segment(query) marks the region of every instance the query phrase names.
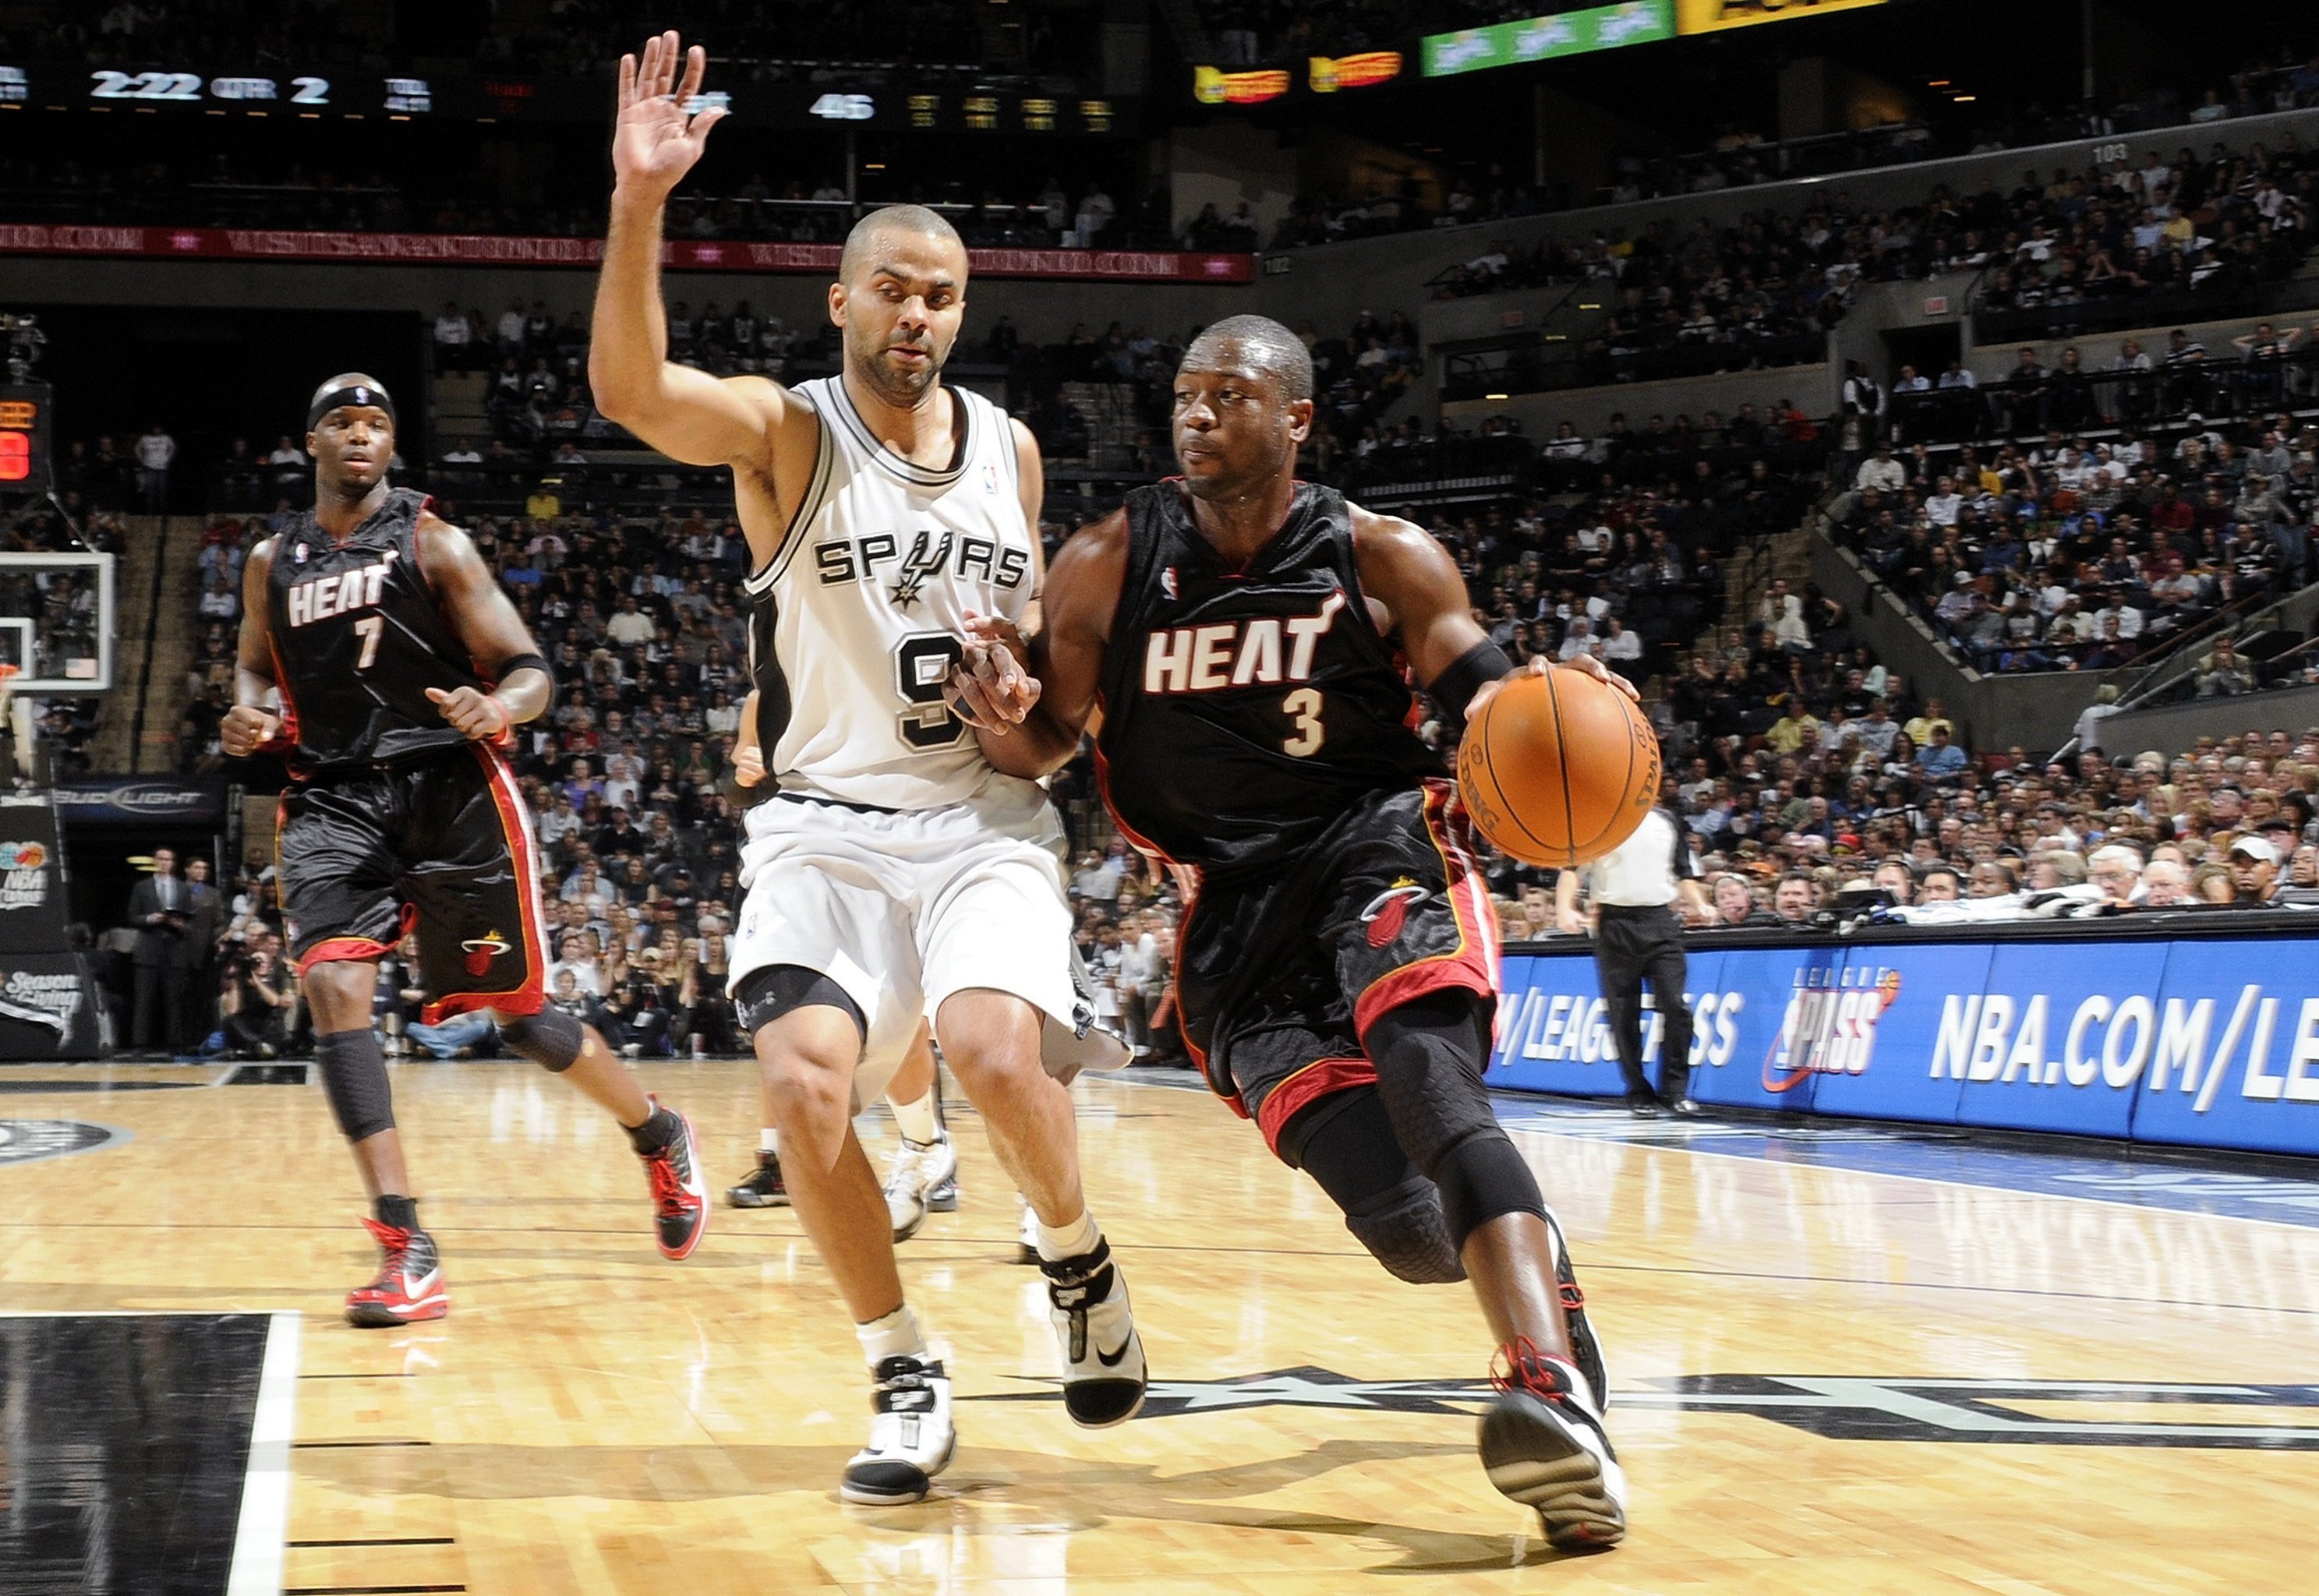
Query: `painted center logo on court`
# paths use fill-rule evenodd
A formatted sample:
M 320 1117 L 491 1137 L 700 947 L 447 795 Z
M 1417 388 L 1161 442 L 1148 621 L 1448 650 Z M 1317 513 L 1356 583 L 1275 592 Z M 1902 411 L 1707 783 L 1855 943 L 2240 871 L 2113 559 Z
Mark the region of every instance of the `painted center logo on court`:
M 1709 1375 L 1647 1381 L 1640 1389 L 1613 1391 L 1611 1411 L 1741 1411 L 1831 1439 L 2319 1451 L 2319 1385 L 2078 1381 L 1875 1378 Z M 1493 1395 L 1485 1378 L 1367 1382 L 1307 1366 L 1215 1382 L 1153 1380 L 1148 1388 L 1144 1419 L 1274 1406 L 1471 1416 Z M 2152 1419 L 2113 1420 L 2035 1411 L 2077 1404 L 2153 1408 L 2180 1405 L 2200 1417 L 2175 1423 Z M 1053 1401 L 1051 1391 L 969 1395 L 958 1401 Z M 2215 1409 L 2243 1411 L 2246 1423 L 2209 1420 Z
M 68 1120 L 0 1119 L 0 1166 L 23 1163 L 92 1150 L 128 1139 L 128 1133 L 100 1124 Z

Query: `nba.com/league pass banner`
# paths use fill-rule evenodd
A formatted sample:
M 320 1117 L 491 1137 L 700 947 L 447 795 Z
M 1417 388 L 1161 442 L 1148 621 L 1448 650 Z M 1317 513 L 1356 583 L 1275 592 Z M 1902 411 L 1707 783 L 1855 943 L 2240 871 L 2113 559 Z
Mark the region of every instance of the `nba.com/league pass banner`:
M 1687 999 L 1694 1017 L 1691 1093 L 1701 1103 L 1908 1122 L 2086 1134 L 2159 1143 L 2319 1155 L 2319 938 L 2278 937 L 1880 942 L 1722 950 L 1692 938 Z M 1623 1091 L 1591 952 L 1507 953 L 1491 1085 L 1575 1096 L 1619 1096 Z M 1655 1079 L 1664 1021 L 1647 1008 L 1645 1054 Z

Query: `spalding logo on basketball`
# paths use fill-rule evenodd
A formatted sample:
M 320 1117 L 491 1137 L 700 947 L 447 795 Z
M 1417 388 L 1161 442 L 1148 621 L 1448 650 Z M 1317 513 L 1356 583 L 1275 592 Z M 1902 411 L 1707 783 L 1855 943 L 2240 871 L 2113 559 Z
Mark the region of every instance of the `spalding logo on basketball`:
M 1658 798 L 1662 762 L 1656 734 L 1639 706 L 1620 689 L 1577 670 L 1561 668 L 1509 681 L 1469 722 L 1457 759 L 1459 793 L 1477 828 L 1502 852 L 1528 864 L 1572 869 L 1604 856 L 1632 835 Z

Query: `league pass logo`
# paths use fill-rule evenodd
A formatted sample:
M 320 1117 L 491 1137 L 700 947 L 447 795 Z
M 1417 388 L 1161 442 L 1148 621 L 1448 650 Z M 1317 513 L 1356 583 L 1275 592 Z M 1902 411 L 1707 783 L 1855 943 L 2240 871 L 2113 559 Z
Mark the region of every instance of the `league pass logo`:
M 2297 1384 L 2244 1385 L 2134 1382 L 1867 1378 L 1729 1375 L 1651 1380 L 1640 1389 L 1614 1391 L 1612 1411 L 1741 1411 L 1830 1439 L 2319 1451 L 2319 1386 Z M 1493 1394 L 1486 1379 L 1365 1381 L 1306 1366 L 1220 1381 L 1152 1381 L 1142 1413 L 1148 1418 L 1274 1407 L 1471 1416 Z M 2194 1421 L 2049 1416 L 2033 1410 L 2078 1403 L 2099 1409 L 2183 1407 L 2199 1415 Z M 1051 1401 L 1043 1391 L 965 1396 L 961 1401 Z M 2249 1423 L 2210 1422 L 2216 1409 L 2245 1411 Z

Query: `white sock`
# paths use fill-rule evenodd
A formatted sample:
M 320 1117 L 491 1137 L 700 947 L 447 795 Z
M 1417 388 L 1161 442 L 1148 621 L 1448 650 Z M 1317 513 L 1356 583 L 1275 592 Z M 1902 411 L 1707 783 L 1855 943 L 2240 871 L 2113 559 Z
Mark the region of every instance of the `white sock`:
M 775 1127 L 768 1125 L 761 1129 L 760 1150 L 762 1153 L 778 1155 L 779 1148 L 779 1133 Z
M 1051 1227 L 1042 1219 L 1038 1222 L 1038 1252 L 1044 1261 L 1058 1261 L 1081 1257 L 1093 1251 L 1101 1237 L 1101 1232 L 1090 1212 L 1084 1210 L 1078 1219 L 1062 1227 Z
M 873 1372 L 885 1358 L 899 1356 L 923 1357 L 926 1349 L 918 1327 L 911 1310 L 905 1304 L 884 1317 L 854 1327 L 867 1362 Z
M 910 1102 L 892 1100 L 890 1105 L 901 1135 L 910 1141 L 923 1146 L 939 1140 L 943 1133 L 935 1113 L 935 1093 L 930 1088 L 925 1095 Z

